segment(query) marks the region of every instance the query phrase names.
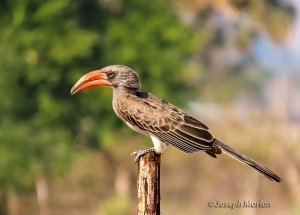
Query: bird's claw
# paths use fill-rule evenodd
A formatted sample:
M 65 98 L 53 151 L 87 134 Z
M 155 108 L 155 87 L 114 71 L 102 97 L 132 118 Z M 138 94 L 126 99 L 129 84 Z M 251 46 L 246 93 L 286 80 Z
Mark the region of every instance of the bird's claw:
M 135 151 L 131 153 L 131 156 L 135 156 L 135 157 L 134 161 L 137 162 L 138 161 L 140 156 L 138 156 L 138 151 L 141 151 L 139 150 L 137 151 Z
M 155 150 L 153 146 L 152 148 L 140 150 L 135 151 L 131 153 L 131 156 L 135 156 L 135 157 L 134 161 L 137 162 L 139 161 L 140 157 L 144 155 L 145 154 L 152 152 L 155 152 Z

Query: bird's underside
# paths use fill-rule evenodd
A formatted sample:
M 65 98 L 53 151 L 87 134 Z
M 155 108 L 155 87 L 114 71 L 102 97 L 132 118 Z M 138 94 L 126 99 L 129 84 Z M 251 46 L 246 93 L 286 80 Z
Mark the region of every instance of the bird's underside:
M 223 152 L 243 163 L 248 165 L 257 170 L 271 180 L 279 182 L 282 179 L 269 169 L 246 156 L 238 152 L 229 146 L 214 138 L 209 131 L 207 126 L 170 103 L 157 97 L 150 93 L 139 91 L 140 87 L 139 77 L 136 72 L 128 67 L 121 65 L 110 65 L 99 70 L 95 70 L 85 75 L 78 80 L 71 90 L 72 95 L 87 88 L 95 86 L 110 86 L 113 90 L 113 108 L 118 117 L 122 119 L 126 124 L 134 130 L 151 137 L 155 147 L 146 151 L 146 152 L 155 150 L 157 153 L 161 153 L 165 148 L 166 145 L 172 145 L 182 151 L 189 153 L 203 151 L 215 158 Z

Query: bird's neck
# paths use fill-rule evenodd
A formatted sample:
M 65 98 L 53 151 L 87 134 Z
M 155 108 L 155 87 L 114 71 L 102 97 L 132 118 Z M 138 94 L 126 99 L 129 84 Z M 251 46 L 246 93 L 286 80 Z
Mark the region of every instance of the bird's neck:
M 117 86 L 119 87 L 113 88 L 113 92 L 114 96 L 117 95 L 124 94 L 122 95 L 126 94 L 129 94 L 136 95 L 137 89 L 128 88 L 121 86 Z
M 117 116 L 123 120 L 121 114 L 120 116 L 118 109 L 119 111 L 120 106 L 121 106 L 127 103 L 126 101 L 131 97 L 134 95 L 136 95 L 136 90 L 127 88 L 125 87 L 116 87 L 118 88 L 113 88 L 113 96 L 112 103 L 113 109 Z

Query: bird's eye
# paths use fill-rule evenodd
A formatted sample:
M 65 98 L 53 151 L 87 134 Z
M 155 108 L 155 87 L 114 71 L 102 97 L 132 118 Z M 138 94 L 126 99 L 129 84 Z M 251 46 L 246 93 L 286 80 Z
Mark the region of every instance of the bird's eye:
M 114 78 L 115 77 L 115 73 L 112 72 L 107 74 L 108 78 Z

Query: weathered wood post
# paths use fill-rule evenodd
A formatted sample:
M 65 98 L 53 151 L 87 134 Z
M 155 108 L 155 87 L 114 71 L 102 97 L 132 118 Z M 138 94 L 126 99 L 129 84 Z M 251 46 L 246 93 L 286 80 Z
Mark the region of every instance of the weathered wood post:
M 138 202 L 137 215 L 160 215 L 160 155 L 154 152 L 150 152 L 140 157 L 138 164 L 138 179 L 137 183 L 138 191 Z

